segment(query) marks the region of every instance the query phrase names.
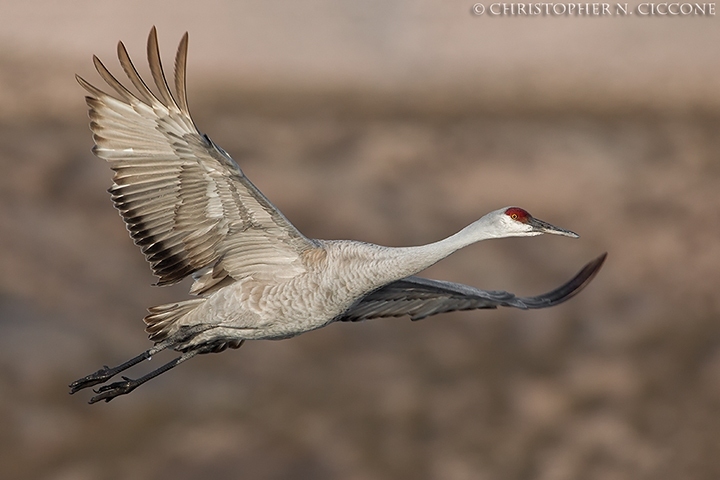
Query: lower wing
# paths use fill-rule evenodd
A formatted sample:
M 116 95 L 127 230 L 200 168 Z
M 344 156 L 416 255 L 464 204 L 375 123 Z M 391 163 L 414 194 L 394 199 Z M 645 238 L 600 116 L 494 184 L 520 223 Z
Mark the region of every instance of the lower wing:
M 412 276 L 391 283 L 370 293 L 357 301 L 345 312 L 336 321 L 359 321 L 383 317 L 396 317 L 409 315 L 413 321 L 422 319 L 432 315 L 454 311 L 480 309 L 493 309 L 499 306 L 512 307 L 523 309 L 534 309 L 550 307 L 561 303 L 571 298 L 582 290 L 594 277 L 600 269 L 607 255 L 604 253 L 584 266 L 571 280 L 550 292 L 532 297 L 518 297 L 511 293 L 503 291 L 485 291 L 467 285 Z

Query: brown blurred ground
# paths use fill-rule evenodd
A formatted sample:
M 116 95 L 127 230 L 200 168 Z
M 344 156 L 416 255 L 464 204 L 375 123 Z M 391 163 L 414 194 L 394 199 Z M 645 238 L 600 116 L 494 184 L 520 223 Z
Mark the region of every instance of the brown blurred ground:
M 4 479 L 266 478 L 271 479 L 719 479 L 720 473 L 720 321 L 715 290 L 720 280 L 720 89 L 720 32 L 715 18 L 570 18 L 497 19 L 470 17 L 471 2 L 341 3 L 317 1 L 286 7 L 262 2 L 210 3 L 202 9 L 192 2 L 126 3 L 123 9 L 89 2 L 0 4 L 6 23 L 0 31 L 0 436 L 0 470 Z M 123 38 L 140 64 L 149 25 L 157 24 L 168 66 L 179 34 L 190 29 L 190 102 L 198 125 L 236 158 L 247 174 L 304 234 L 321 238 L 353 238 L 390 245 L 424 244 L 452 233 L 491 209 L 516 203 L 543 219 L 581 233 L 579 241 L 556 237 L 494 241 L 467 248 L 428 270 L 426 275 L 524 294 L 536 294 L 558 285 L 599 252 L 611 252 L 605 267 L 585 293 L 551 310 L 455 313 L 414 323 L 401 319 L 333 326 L 286 341 L 249 343 L 240 350 L 198 358 L 107 405 L 86 406 L 87 394 L 67 396 L 67 383 L 105 364 L 115 364 L 149 347 L 140 322 L 146 307 L 186 296 L 187 284 L 159 290 L 106 195 L 110 170 L 92 155 L 82 92 L 71 77 L 75 71 L 96 82 L 89 58 L 97 52 L 115 72 L 114 43 Z

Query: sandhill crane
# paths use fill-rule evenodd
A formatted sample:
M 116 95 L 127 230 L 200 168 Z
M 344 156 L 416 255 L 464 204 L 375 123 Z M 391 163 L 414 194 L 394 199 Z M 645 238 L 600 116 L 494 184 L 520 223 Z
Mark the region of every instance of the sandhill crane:
M 115 368 L 105 367 L 70 384 L 71 393 L 108 381 L 112 377 L 169 347 L 181 353 L 176 359 L 137 379 L 127 379 L 99 387 L 89 403 L 112 400 L 200 353 L 217 352 L 241 346 L 245 340 L 288 338 L 337 322 L 409 315 L 413 321 L 444 312 L 503 306 L 530 309 L 550 307 L 569 299 L 587 285 L 603 264 L 605 253 L 585 266 L 573 279 L 548 294 L 523 299 L 507 292 L 479 290 L 469 286 L 413 276 L 457 250 L 481 240 L 546 233 L 578 238 L 577 234 L 540 221 L 518 206 L 496 209 L 448 238 L 422 246 L 394 248 L 355 241 L 330 241 L 310 239 L 301 234 L 246 177 L 236 162 L 207 136 L 198 131 L 189 113 L 186 92 L 187 32 L 182 38 L 175 59 L 174 94 L 170 90 L 161 63 L 156 32 L 153 26 L 147 44 L 149 66 L 158 94 L 152 92 L 137 72 L 122 42 L 118 43 L 118 57 L 124 71 L 138 93 L 132 93 L 111 74 L 97 57 L 93 58 L 97 72 L 116 94 L 111 96 L 78 76 L 77 81 L 86 89 L 96 156 L 107 161 L 115 173 L 110 193 L 135 243 L 140 247 L 161 285 L 173 284 L 191 275 L 194 281 L 189 292 L 197 297 L 151 308 L 144 320 L 153 347 Z

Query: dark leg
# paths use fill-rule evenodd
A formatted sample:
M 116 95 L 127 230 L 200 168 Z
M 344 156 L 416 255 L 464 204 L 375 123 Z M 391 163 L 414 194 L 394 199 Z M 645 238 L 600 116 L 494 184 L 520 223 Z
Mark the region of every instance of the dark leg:
M 105 382 L 117 374 L 128 369 L 144 360 L 149 359 L 154 355 L 174 345 L 181 344 L 200 332 L 213 328 L 211 325 L 200 325 L 193 327 L 185 328 L 181 329 L 178 333 L 156 344 L 151 348 L 139 355 L 118 366 L 111 368 L 105 366 L 99 370 L 70 384 L 70 394 L 73 394 L 82 389 L 90 387 Z
M 71 390 L 69 394 L 73 394 L 82 389 L 103 383 L 122 371 L 126 370 L 144 360 L 149 359 L 155 354 L 169 347 L 171 343 L 161 342 L 137 356 L 120 365 L 113 368 L 106 366 L 92 374 L 75 381 L 69 385 Z
M 93 391 L 98 394 L 90 399 L 89 403 L 92 404 L 102 400 L 108 402 L 117 396 L 129 393 L 140 385 L 173 368 L 183 362 L 202 352 L 199 350 L 192 350 L 185 353 L 148 374 L 137 379 L 133 379 L 123 376 L 123 381 L 102 386 Z
M 132 379 L 123 376 L 123 381 L 114 383 L 100 387 L 94 392 L 99 394 L 91 398 L 89 402 L 91 404 L 104 400 L 107 402 L 118 396 L 129 393 L 139 386 L 148 381 L 171 369 L 198 354 L 213 352 L 217 346 L 216 344 L 206 344 L 192 350 L 185 352 L 180 356 L 151 372 L 137 379 Z

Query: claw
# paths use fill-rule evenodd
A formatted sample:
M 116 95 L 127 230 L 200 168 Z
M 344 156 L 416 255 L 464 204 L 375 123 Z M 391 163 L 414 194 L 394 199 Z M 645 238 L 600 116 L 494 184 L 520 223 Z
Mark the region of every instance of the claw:
M 156 346 L 131 359 L 124 363 L 115 367 L 111 368 L 106 365 L 101 369 L 96 372 L 78 380 L 70 384 L 70 395 L 78 391 L 107 381 L 118 373 L 122 372 L 148 358 L 153 354 L 164 349 L 167 345 Z
M 94 391 L 97 395 L 91 398 L 89 402 L 91 404 L 104 400 L 105 402 L 109 402 L 116 397 L 122 395 L 129 393 L 135 389 L 141 382 L 123 376 L 123 382 L 115 382 L 111 384 L 102 386 Z
M 105 366 L 94 373 L 73 382 L 68 386 L 71 390 L 69 394 L 73 394 L 80 390 L 105 382 L 114 376 L 117 372 L 107 366 Z

